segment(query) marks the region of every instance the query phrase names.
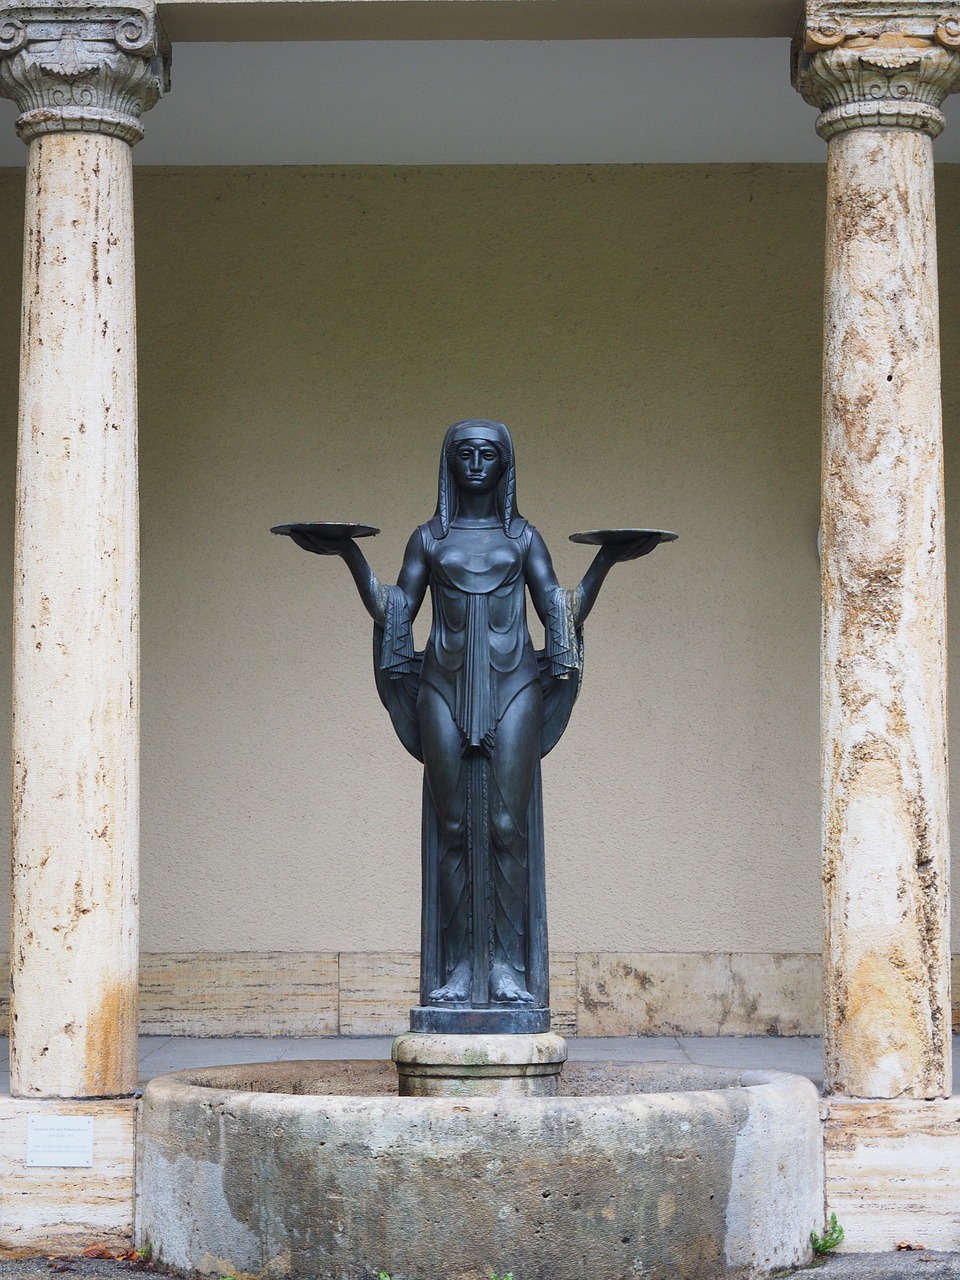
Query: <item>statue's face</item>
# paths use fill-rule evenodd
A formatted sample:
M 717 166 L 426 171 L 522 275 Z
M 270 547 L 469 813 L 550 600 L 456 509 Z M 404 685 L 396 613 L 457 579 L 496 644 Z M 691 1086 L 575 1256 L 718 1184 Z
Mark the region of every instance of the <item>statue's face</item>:
M 500 477 L 502 468 L 498 451 L 491 442 L 480 440 L 463 440 L 457 444 L 450 458 L 451 467 L 458 487 L 465 490 L 475 492 L 489 492 L 495 488 Z

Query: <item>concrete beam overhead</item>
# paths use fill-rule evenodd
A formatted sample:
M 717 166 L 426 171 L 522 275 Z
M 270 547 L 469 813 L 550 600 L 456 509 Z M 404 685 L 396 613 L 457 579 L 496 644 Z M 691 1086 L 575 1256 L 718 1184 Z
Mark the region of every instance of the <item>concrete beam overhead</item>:
M 174 0 L 158 7 L 172 41 L 408 40 L 543 40 L 713 38 L 790 37 L 800 14 L 796 0 L 726 0 L 722 5 L 713 0 Z

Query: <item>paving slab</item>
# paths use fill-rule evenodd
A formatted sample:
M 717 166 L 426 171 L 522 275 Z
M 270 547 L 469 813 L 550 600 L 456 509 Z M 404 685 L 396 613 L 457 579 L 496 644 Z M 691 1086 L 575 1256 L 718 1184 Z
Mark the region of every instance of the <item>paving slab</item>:
M 609 1060 L 614 1061 L 686 1063 L 692 1061 L 684 1051 L 676 1037 L 638 1037 L 622 1038 L 567 1038 L 568 1059 L 575 1061 Z
M 610 1038 L 567 1038 L 570 1060 L 657 1061 L 778 1070 L 804 1075 L 822 1088 L 822 1043 L 819 1037 L 666 1037 L 638 1036 Z M 270 1037 L 201 1038 L 148 1036 L 140 1037 L 140 1083 L 161 1074 L 196 1067 L 298 1059 L 389 1059 L 393 1037 Z M 0 1036 L 0 1094 L 9 1091 L 9 1041 Z M 960 1094 L 960 1033 L 953 1036 L 954 1094 Z
M 858 1254 L 835 1255 L 800 1271 L 775 1273 L 775 1276 L 815 1280 L 960 1280 L 960 1253 L 924 1251 L 910 1253 Z M 126 1262 L 105 1259 L 95 1260 L 73 1256 L 53 1250 L 53 1256 L 37 1256 L 16 1260 L 0 1258 L 0 1280 L 53 1280 L 56 1275 L 66 1274 L 70 1280 L 133 1280 L 138 1275 L 146 1278 L 163 1273 L 154 1268 L 144 1269 Z M 514 1280 L 542 1280 L 515 1273 Z M 368 1280 L 358 1275 L 356 1280 Z
M 803 1075 L 812 1080 L 819 1089 L 823 1082 L 823 1049 L 820 1037 L 752 1037 L 729 1036 L 725 1037 L 679 1037 L 679 1045 L 689 1062 L 699 1065 L 715 1065 L 784 1071 Z
M 295 1045 L 306 1043 L 287 1037 L 265 1038 L 257 1037 L 206 1038 L 169 1037 L 162 1043 L 150 1047 L 140 1058 L 140 1082 L 144 1083 L 155 1076 L 185 1069 L 278 1060 Z M 318 1056 L 329 1057 L 335 1055 L 329 1052 Z
M 820 1264 L 793 1274 L 799 1277 L 815 1277 L 819 1280 L 960 1280 L 960 1253 L 949 1252 L 921 1251 L 872 1254 L 842 1254 L 828 1257 Z
M 822 1082 L 821 1045 L 819 1038 L 720 1037 L 712 1038 L 638 1036 L 599 1038 L 567 1038 L 569 1059 L 578 1061 L 599 1060 L 685 1063 L 775 1069 L 805 1075 L 818 1085 Z M 239 1037 L 198 1038 L 163 1036 L 142 1036 L 139 1043 L 141 1085 L 157 1075 L 196 1067 L 303 1059 L 390 1059 L 392 1036 L 356 1037 Z M 9 1091 L 9 1040 L 0 1036 L 0 1094 Z M 960 1043 L 955 1057 L 960 1058 Z
M 382 1037 L 338 1037 L 292 1038 L 285 1042 L 277 1060 L 284 1061 L 295 1059 L 309 1060 L 314 1059 L 328 1060 L 333 1059 L 361 1059 L 390 1060 L 393 1037 Z

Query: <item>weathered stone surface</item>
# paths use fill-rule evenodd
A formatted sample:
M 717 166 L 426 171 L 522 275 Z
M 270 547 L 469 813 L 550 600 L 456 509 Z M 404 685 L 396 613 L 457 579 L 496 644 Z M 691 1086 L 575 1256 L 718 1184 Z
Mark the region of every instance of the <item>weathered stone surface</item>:
M 24 143 L 51 132 L 103 133 L 132 144 L 144 137 L 140 116 L 157 102 L 169 79 L 170 46 L 158 21 L 154 0 L 124 0 L 122 4 L 62 3 L 58 0 L 34 0 L 28 4 L 0 4 L 0 95 L 14 99 L 21 111 L 16 128 Z
M 134 1125 L 136 1104 L 132 1099 L 82 1102 L 23 1099 L 0 1097 L 0 1251 L 81 1249 L 96 1239 L 120 1247 L 127 1245 L 133 1228 L 134 1189 Z M 38 1167 L 26 1165 L 28 1117 L 80 1116 L 93 1117 L 93 1168 Z
M 960 1245 L 960 1097 L 929 1102 L 910 1099 L 879 1101 L 831 1099 L 825 1109 L 825 1166 L 827 1210 L 835 1212 L 846 1230 L 847 1249 L 889 1251 L 901 1240 L 923 1243 L 928 1249 L 957 1250 Z
M 393 952 L 341 952 L 339 959 L 339 1019 L 340 1035 L 397 1035 L 409 1028 L 410 1008 L 419 1002 L 419 955 L 415 953 Z
M 0 5 L 0 92 L 18 102 L 20 136 L 28 143 L 22 301 L 14 608 L 13 752 L 13 869 L 10 1080 L 12 1093 L 34 1098 L 128 1095 L 136 1087 L 137 1022 L 139 774 L 139 560 L 136 339 L 131 146 L 143 134 L 138 118 L 161 94 L 167 53 L 152 0 L 116 8 L 38 0 L 30 5 Z
M 140 952 L 140 1034 L 208 1036 L 401 1034 L 409 1026 L 409 1009 L 418 989 L 418 956 L 412 952 Z M 583 952 L 550 955 L 551 1030 L 562 1035 L 820 1035 L 822 1026 L 822 983 L 820 955 L 797 953 L 687 953 Z M 8 995 L 0 980 L 0 1035 L 7 1032 Z M 960 957 L 954 957 L 954 1005 L 960 1000 Z M 0 979 L 9 972 L 9 957 L 0 952 Z M 360 984 L 368 978 L 371 992 L 365 996 Z
M 392 1056 L 398 1071 L 399 1095 L 423 1097 L 487 1096 L 495 1097 L 552 1096 L 558 1092 L 560 1072 L 567 1057 L 566 1043 L 554 1033 L 528 1034 L 487 1034 L 451 1035 L 409 1032 L 394 1040 Z
M 98 1096 L 130 1093 L 136 1086 L 138 925 L 138 526 L 132 152 L 126 141 L 96 133 L 54 133 L 32 142 L 27 165 L 14 610 L 12 1011 L 11 1092 L 27 1096 Z
M 823 1196 L 817 1095 L 810 1082 L 772 1073 L 657 1065 L 571 1064 L 563 1074 L 564 1096 L 553 1098 L 401 1098 L 386 1095 L 384 1063 L 313 1063 L 214 1069 L 159 1078 L 148 1085 L 143 1100 L 139 1241 L 150 1244 L 165 1264 L 209 1274 L 308 1276 L 347 1280 L 384 1269 L 396 1280 L 486 1280 L 491 1271 L 574 1280 L 590 1275 L 609 1280 L 711 1280 L 715 1277 L 753 1277 L 809 1259 L 809 1230 L 822 1220 Z
M 824 880 L 826 911 L 825 966 L 826 1089 L 861 1097 L 934 1096 L 950 1093 L 946 696 L 945 585 L 937 284 L 931 139 L 918 131 L 862 129 L 834 138 L 829 147 L 824 370 L 822 726 Z
M 820 957 L 800 954 L 743 954 L 583 953 L 577 956 L 578 1006 L 577 1034 L 584 1036 L 661 1035 L 817 1035 L 821 1029 Z
M 960 15 L 924 0 L 843 0 L 805 0 L 803 19 L 793 44 L 793 83 L 805 100 L 821 109 L 816 131 L 825 139 L 865 127 L 915 129 L 935 138 L 946 123 L 939 107 L 960 79 Z
M 575 953 L 551 951 L 549 959 L 551 1030 L 560 1035 L 577 1035 L 577 995 L 576 974 L 577 958 Z
M 823 870 L 825 913 L 825 1089 L 867 1098 L 934 1097 L 950 1094 L 948 905 L 949 841 L 946 724 L 945 572 L 938 307 L 932 141 L 945 123 L 939 107 L 960 80 L 960 16 L 927 0 L 807 0 L 793 49 L 793 82 L 807 101 L 821 108 L 817 131 L 829 140 L 823 380 L 821 725 Z
M 336 952 L 262 952 L 142 954 L 140 958 L 140 1032 L 145 1035 L 208 1036 L 310 1036 L 338 1034 L 338 957 Z M 343 1034 L 374 1034 L 369 1031 Z

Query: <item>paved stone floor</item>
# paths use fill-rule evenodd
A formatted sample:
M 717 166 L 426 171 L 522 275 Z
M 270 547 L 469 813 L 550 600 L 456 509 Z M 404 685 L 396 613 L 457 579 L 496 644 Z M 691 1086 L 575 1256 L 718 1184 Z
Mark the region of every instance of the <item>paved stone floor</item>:
M 636 1037 L 599 1039 L 567 1039 L 570 1059 L 604 1059 L 763 1067 L 805 1074 L 819 1085 L 822 1081 L 821 1045 L 818 1038 L 729 1037 L 710 1039 L 686 1037 Z M 238 1039 L 198 1040 L 147 1037 L 141 1040 L 141 1076 L 144 1081 L 157 1074 L 188 1067 L 231 1063 L 319 1058 L 389 1058 L 393 1037 Z
M 819 1086 L 822 1082 L 821 1040 L 813 1037 L 781 1038 L 757 1037 L 634 1037 L 601 1039 L 568 1039 L 569 1056 L 578 1060 L 603 1059 L 762 1067 L 807 1075 Z M 363 1058 L 389 1058 L 393 1037 L 256 1038 L 252 1037 L 206 1039 L 144 1036 L 140 1040 L 140 1077 L 142 1083 L 162 1073 L 194 1067 L 290 1059 Z M 0 1093 L 9 1089 L 8 1041 L 0 1037 Z M 960 1058 L 960 1042 L 955 1056 Z
M 930 1251 L 909 1253 L 842 1255 L 829 1257 L 821 1268 L 807 1268 L 795 1275 L 815 1277 L 819 1280 L 926 1280 L 960 1280 L 960 1254 L 935 1253 Z
M 960 1280 L 960 1255 L 928 1252 L 831 1256 L 820 1264 L 791 1273 L 774 1273 L 779 1276 L 794 1275 L 800 1280 L 897 1280 Z M 55 1276 L 66 1273 L 76 1280 L 136 1280 L 137 1275 L 147 1280 L 157 1272 L 140 1270 L 122 1262 L 76 1258 L 49 1258 L 45 1256 L 12 1260 L 0 1260 L 0 1280 L 54 1280 Z M 550 1280 L 546 1277 L 517 1275 L 513 1280 Z M 584 1280 L 611 1280 L 598 1273 L 584 1276 Z M 355 1280 L 371 1280 L 372 1272 L 365 1276 L 357 1276 Z M 443 1280 L 431 1275 L 430 1280 Z
M 656 1061 L 763 1068 L 792 1072 L 809 1077 L 819 1088 L 822 1084 L 822 1046 L 818 1037 L 627 1037 L 568 1039 L 568 1050 L 571 1060 L 607 1059 L 633 1061 Z M 144 1036 L 140 1040 L 140 1073 L 142 1082 L 162 1073 L 193 1067 L 295 1059 L 356 1058 L 389 1058 L 392 1037 L 255 1038 L 251 1037 L 206 1039 Z M 0 1037 L 0 1093 L 9 1090 L 8 1041 Z M 954 1094 L 960 1093 L 960 1035 L 954 1035 Z
M 805 1074 L 819 1086 L 822 1082 L 822 1052 L 819 1038 L 720 1037 L 716 1038 L 676 1037 L 635 1037 L 599 1039 L 568 1039 L 569 1057 L 579 1059 L 604 1059 L 763 1067 Z M 235 1038 L 144 1037 L 140 1038 L 140 1076 L 142 1084 L 157 1074 L 194 1067 L 295 1059 L 360 1058 L 389 1058 L 393 1037 Z M 0 1037 L 0 1093 L 9 1090 L 8 1041 Z

